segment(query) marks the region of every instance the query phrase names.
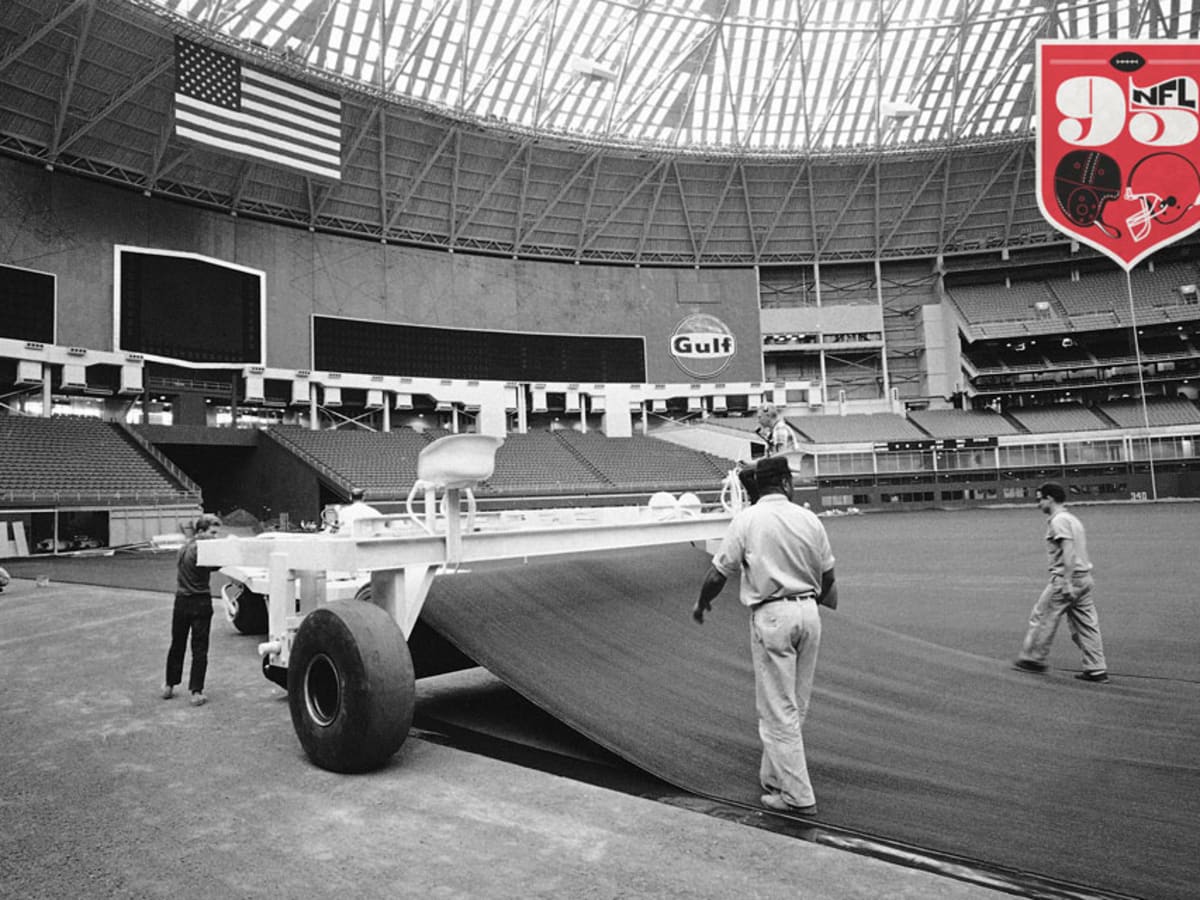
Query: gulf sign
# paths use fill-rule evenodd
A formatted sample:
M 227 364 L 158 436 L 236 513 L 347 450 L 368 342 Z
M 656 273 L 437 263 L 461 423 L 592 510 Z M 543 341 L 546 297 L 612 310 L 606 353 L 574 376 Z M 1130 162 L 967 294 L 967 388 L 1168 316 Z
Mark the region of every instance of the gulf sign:
M 722 371 L 731 363 L 736 351 L 736 343 L 733 333 L 720 319 L 708 314 L 692 314 L 680 321 L 670 337 L 669 352 L 680 369 L 693 378 L 712 378 Z
M 1132 41 L 1084 40 L 1039 40 L 1038 71 L 1038 202 L 1044 216 L 1061 231 L 1109 256 L 1127 271 L 1151 253 L 1200 229 L 1200 42 L 1184 40 Z

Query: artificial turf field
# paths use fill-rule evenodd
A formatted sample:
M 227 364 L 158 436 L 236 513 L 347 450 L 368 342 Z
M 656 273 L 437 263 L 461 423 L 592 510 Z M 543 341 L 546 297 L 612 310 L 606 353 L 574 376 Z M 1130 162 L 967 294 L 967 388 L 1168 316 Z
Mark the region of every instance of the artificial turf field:
M 806 737 L 823 826 L 863 834 L 1101 896 L 1194 897 L 1200 873 L 1195 851 L 1200 819 L 1200 652 L 1198 504 L 1078 505 L 1097 572 L 1096 597 L 1114 683 L 1103 687 L 1076 682 L 1077 654 L 1063 626 L 1044 677 L 1011 670 L 1030 607 L 1044 583 L 1043 518 L 1036 508 L 884 514 L 827 519 L 841 586 L 841 609 L 824 615 L 825 633 Z M 702 628 L 688 617 L 707 558 L 695 547 L 639 553 L 607 554 L 492 567 L 436 581 L 424 616 L 507 683 L 587 736 L 658 776 L 697 794 L 751 807 L 757 804 L 757 748 L 746 622 L 731 584 Z M 50 571 L 57 579 L 169 589 L 170 565 L 115 559 L 26 560 L 5 565 L 18 576 Z
M 1200 645 L 1200 559 L 1197 540 L 1200 506 L 1192 504 L 1076 506 L 1086 525 L 1097 579 L 1096 593 L 1113 682 L 1102 686 L 1078 682 L 1078 654 L 1062 626 L 1045 676 L 1011 669 L 1032 605 L 1045 583 L 1044 518 L 1036 508 L 883 514 L 827 519 L 840 585 L 840 609 L 824 613 L 821 657 L 805 735 L 822 824 L 911 846 L 1067 891 L 1138 897 L 1194 897 L 1200 873 L 1195 850 L 1200 832 Z M 435 583 L 424 617 L 500 678 L 596 742 L 674 785 L 747 808 L 756 807 L 758 747 L 746 619 L 730 584 L 702 627 L 688 617 L 708 558 L 698 548 L 682 548 L 503 566 Z

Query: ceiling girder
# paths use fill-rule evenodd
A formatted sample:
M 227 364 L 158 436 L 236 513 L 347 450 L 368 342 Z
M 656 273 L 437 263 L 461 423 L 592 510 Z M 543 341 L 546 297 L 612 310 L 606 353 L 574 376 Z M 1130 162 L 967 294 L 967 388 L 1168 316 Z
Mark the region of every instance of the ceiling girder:
M 553 199 L 547 203 L 539 215 L 527 226 L 523 228 L 520 242 L 524 243 L 528 237 L 536 231 L 545 218 L 572 189 L 577 181 L 591 168 L 602 155 L 602 151 L 597 149 L 591 151 L 582 163 L 563 184 Z
M 973 214 L 980 203 L 1003 173 L 1013 161 L 1022 152 L 1022 148 L 1014 148 L 1007 156 L 1002 165 L 996 167 L 983 189 L 977 192 L 961 215 L 954 224 L 946 237 L 948 241 L 952 239 Z
M 53 129 L 49 150 L 49 158 L 53 159 L 58 156 L 59 145 L 70 107 L 76 81 L 83 58 L 83 52 L 88 36 L 95 11 L 95 0 L 89 0 L 83 15 L 74 44 L 74 48 L 64 80 L 64 84 L 58 102 L 58 110 Z
M 122 106 L 173 66 L 173 58 L 167 55 L 137 77 L 123 89 L 110 97 L 102 107 L 86 115 L 84 122 L 59 145 L 58 153 L 62 153 L 104 120 L 114 111 Z
M 30 48 L 36 45 L 84 6 L 90 4 L 92 0 L 74 0 L 53 16 L 44 24 L 9 52 L 0 58 L 0 75 L 15 62 L 23 57 Z
M 408 189 L 394 206 L 386 224 L 385 233 L 393 228 L 399 215 L 403 213 L 417 190 L 421 185 L 428 174 L 441 158 L 446 149 L 455 139 L 458 132 L 457 128 L 448 128 L 444 134 L 436 149 L 428 154 L 420 170 L 411 180 Z

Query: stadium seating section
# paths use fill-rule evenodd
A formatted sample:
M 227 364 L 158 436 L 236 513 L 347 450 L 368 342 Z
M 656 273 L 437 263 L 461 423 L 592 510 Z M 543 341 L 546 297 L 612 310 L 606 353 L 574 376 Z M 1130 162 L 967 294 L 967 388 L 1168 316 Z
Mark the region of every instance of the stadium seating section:
M 7 415 L 0 418 L 0 497 L 23 501 L 93 500 L 99 502 L 159 502 L 198 498 L 198 492 L 174 474 L 169 464 L 152 450 L 141 445 L 119 425 L 85 417 L 59 416 L 48 418 Z
M 787 421 L 807 440 L 814 443 L 841 443 L 918 440 L 930 437 L 914 424 L 902 416 L 894 414 L 849 414 L 842 416 L 829 415 L 789 417 Z
M 409 429 L 397 429 L 387 433 L 362 430 L 311 430 L 298 426 L 277 426 L 270 429 L 268 434 L 318 471 L 331 474 L 338 481 L 361 487 L 374 496 L 404 497 L 417 479 L 417 455 L 433 438 Z
M 1004 283 L 948 285 L 946 293 L 977 337 L 1006 337 L 1073 330 L 1088 330 L 1130 326 L 1135 315 L 1139 324 L 1196 319 L 1200 314 L 1194 294 L 1184 297 L 1179 288 L 1200 282 L 1200 269 L 1191 262 L 1160 263 L 1152 272 L 1147 266 L 1138 267 L 1131 275 L 1127 284 L 1125 272 L 1115 269 L 1089 268 L 1079 280 L 1072 280 L 1069 271 L 1040 280 L 1016 281 L 1007 287 Z M 1130 310 L 1130 287 L 1133 294 L 1133 315 Z
M 1128 401 L 1117 403 L 1107 403 L 1099 406 L 1099 410 L 1118 427 L 1127 428 L 1144 426 L 1148 417 L 1150 426 L 1156 427 L 1200 424 L 1200 409 L 1192 401 L 1184 399 L 1150 401 L 1144 408 L 1140 401 Z
M 643 436 L 620 438 L 564 430 L 509 434 L 497 452 L 493 476 L 475 489 L 476 496 L 535 495 L 658 491 L 711 490 L 719 486 L 733 462 Z M 417 458 L 422 448 L 448 432 L 432 430 L 419 433 L 406 428 L 385 432 L 353 431 L 313 431 L 287 426 L 272 428 L 270 434 L 319 471 L 330 473 L 342 482 L 363 487 L 371 496 L 399 498 L 406 496 L 417 477 Z
M 1100 430 L 1112 427 L 1109 423 L 1092 411 L 1081 404 L 1056 404 L 1052 406 L 1009 410 L 1008 415 L 1029 433 L 1046 433 Z
M 911 412 L 908 419 L 931 437 L 941 439 L 979 437 L 986 437 L 1020 433 L 1020 429 L 1000 414 L 988 411 L 936 410 L 922 410 Z

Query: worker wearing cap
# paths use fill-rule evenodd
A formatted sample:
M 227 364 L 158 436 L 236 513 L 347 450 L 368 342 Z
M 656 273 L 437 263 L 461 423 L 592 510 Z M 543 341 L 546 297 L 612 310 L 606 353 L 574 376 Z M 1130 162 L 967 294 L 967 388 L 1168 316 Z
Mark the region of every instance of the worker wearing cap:
M 763 805 L 776 811 L 811 817 L 818 811 L 808 771 L 802 729 L 809 705 L 821 636 L 818 603 L 837 608 L 834 559 L 824 526 L 813 512 L 791 502 L 793 487 L 787 457 L 777 456 L 760 459 L 754 470 L 760 496 L 756 503 L 735 515 L 704 579 L 692 617 L 699 624 L 730 576 L 740 575 L 740 602 L 750 609 L 751 648 L 756 680 L 756 701 L 763 752 L 760 767 Z

